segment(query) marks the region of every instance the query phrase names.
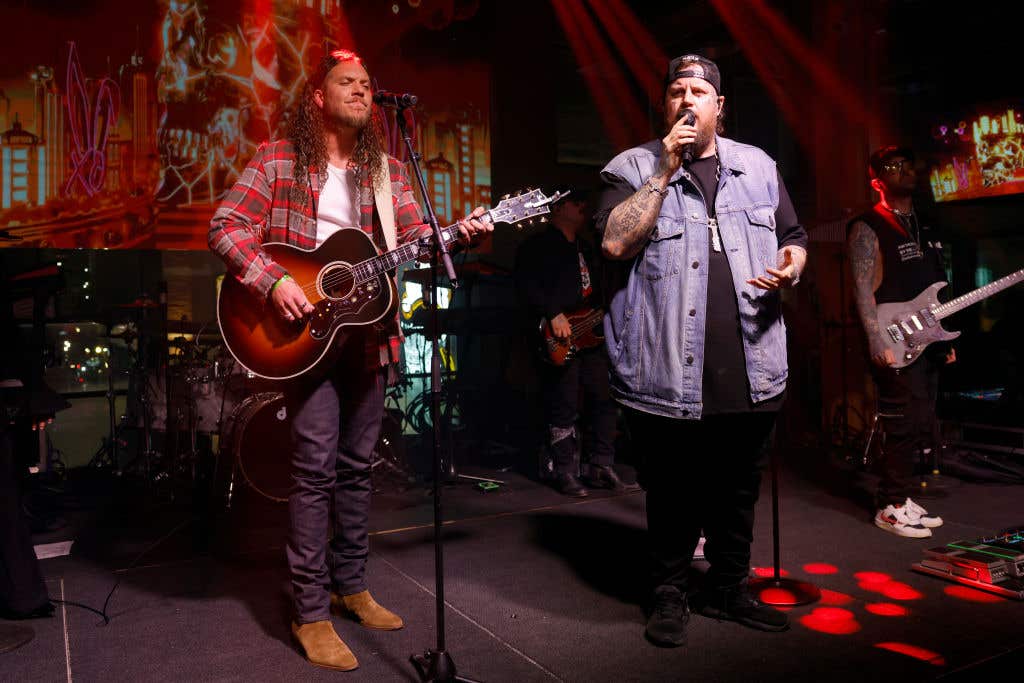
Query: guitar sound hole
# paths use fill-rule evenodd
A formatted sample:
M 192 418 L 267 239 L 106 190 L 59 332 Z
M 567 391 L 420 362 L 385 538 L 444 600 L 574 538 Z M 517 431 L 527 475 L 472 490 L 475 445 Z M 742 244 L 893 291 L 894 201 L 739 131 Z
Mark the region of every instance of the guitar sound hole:
M 354 279 L 352 271 L 348 267 L 342 266 L 334 266 L 325 270 L 322 277 L 321 284 L 325 296 L 332 299 L 340 299 L 346 297 L 352 292 L 354 284 Z

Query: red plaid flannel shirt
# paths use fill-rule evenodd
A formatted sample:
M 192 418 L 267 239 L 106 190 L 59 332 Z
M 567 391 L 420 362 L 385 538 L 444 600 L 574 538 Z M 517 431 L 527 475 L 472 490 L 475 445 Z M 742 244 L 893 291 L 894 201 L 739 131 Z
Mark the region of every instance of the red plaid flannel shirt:
M 209 247 L 223 259 L 230 275 L 235 277 L 261 301 L 266 302 L 273 285 L 288 273 L 260 247 L 266 242 L 281 242 L 305 249 L 316 247 L 317 221 L 313 210 L 319 200 L 319 179 L 316 173 L 306 173 L 308 198 L 304 205 L 293 204 L 290 194 L 296 180 L 293 174 L 295 154 L 292 144 L 285 139 L 261 145 L 213 216 L 208 236 Z M 422 220 L 422 215 L 403 165 L 389 155 L 388 159 L 398 245 L 414 240 L 431 230 Z M 367 359 L 371 368 L 399 361 L 402 338 L 397 317 L 386 324 L 376 324 L 378 335 L 368 335 Z M 360 227 L 370 235 L 379 249 L 387 250 L 375 211 L 372 188 L 368 177 L 359 188 Z

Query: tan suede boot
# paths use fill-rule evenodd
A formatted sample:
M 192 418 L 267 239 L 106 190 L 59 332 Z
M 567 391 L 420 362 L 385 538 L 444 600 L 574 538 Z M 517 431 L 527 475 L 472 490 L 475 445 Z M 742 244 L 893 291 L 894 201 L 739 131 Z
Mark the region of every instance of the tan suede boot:
M 403 620 L 397 615 L 378 604 L 367 590 L 355 594 L 344 596 L 332 592 L 330 597 L 332 609 L 343 615 L 355 620 L 365 627 L 380 630 L 394 630 L 401 629 L 404 625 Z
M 313 664 L 322 667 L 335 670 L 346 671 L 355 670 L 358 666 L 358 661 L 346 644 L 341 640 L 330 621 L 326 620 L 299 625 L 292 622 L 292 634 L 303 650 L 308 661 Z

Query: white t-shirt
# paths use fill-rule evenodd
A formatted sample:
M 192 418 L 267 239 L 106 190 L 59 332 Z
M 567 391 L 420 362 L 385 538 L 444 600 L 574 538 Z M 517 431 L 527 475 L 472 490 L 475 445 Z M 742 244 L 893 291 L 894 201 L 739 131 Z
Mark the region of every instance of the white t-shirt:
M 360 227 L 360 218 L 355 173 L 347 169 L 342 169 L 328 164 L 326 181 L 319 195 L 317 218 L 317 235 L 316 242 L 317 248 L 329 237 L 340 229 Z

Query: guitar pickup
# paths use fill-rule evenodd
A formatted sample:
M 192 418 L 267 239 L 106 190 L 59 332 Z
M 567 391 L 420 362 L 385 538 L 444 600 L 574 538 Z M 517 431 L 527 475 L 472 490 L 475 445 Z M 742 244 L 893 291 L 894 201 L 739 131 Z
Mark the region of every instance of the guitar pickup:
M 923 330 L 924 327 L 916 315 L 911 315 L 911 319 L 913 323 L 916 327 L 918 331 Z
M 901 321 L 900 325 L 905 332 L 908 336 L 914 334 L 915 329 L 912 329 L 910 325 L 905 321 Z
M 904 336 L 901 331 L 898 325 L 893 324 L 887 327 L 887 331 L 894 342 L 901 342 L 904 340 Z
M 938 321 L 935 316 L 931 309 L 921 309 L 919 313 L 924 322 L 927 327 L 933 327 L 937 325 Z

